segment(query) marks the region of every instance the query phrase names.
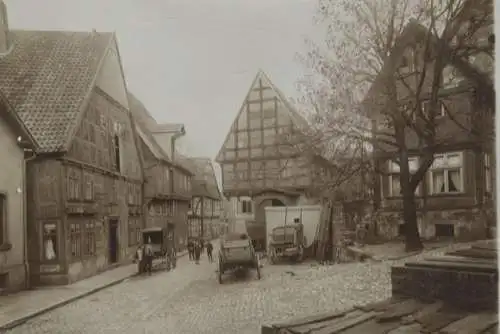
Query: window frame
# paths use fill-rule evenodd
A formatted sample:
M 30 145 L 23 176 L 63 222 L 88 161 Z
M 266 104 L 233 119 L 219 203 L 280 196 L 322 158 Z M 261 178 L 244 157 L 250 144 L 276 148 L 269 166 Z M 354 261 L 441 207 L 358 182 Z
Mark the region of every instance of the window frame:
M 70 221 L 69 228 L 70 250 L 70 261 L 75 262 L 81 260 L 83 251 L 82 222 L 80 221 Z M 74 231 L 73 227 L 78 227 Z M 74 252 L 74 245 L 76 250 L 74 254 Z
M 252 201 L 250 200 L 241 200 L 241 213 L 246 214 L 252 214 L 253 212 Z
M 434 155 L 434 161 L 428 171 L 428 175 L 429 195 L 433 196 L 448 195 L 452 195 L 463 194 L 465 190 L 464 155 L 462 151 L 455 151 L 451 152 L 438 153 Z M 448 177 L 448 173 L 455 170 L 459 170 L 460 176 L 459 191 L 449 191 Z M 457 155 L 460 159 L 460 166 L 449 166 L 435 167 L 436 159 L 442 157 L 443 161 L 447 161 L 450 156 L 454 156 Z M 434 192 L 434 174 L 443 171 L 444 185 L 445 192 Z
M 8 231 L 8 198 L 7 193 L 3 192 L 0 192 L 0 246 L 9 244 Z
M 41 240 L 41 263 L 51 263 L 58 262 L 60 258 L 60 240 L 59 225 L 59 221 L 55 220 L 40 220 L 41 230 L 41 236 L 40 234 Z M 47 259 L 45 244 L 46 239 L 45 228 L 46 225 L 55 225 L 55 244 L 53 241 L 53 245 L 55 250 L 55 259 Z
M 402 197 L 401 189 L 401 185 L 399 186 L 400 190 L 400 194 L 393 194 L 393 187 L 392 187 L 394 180 L 394 176 L 397 175 L 400 181 L 400 166 L 391 158 L 388 162 L 388 192 L 387 197 L 393 198 L 396 197 Z M 418 156 L 408 157 L 410 173 L 414 173 L 418 170 L 420 159 Z M 421 184 L 419 184 L 415 190 L 415 196 L 421 196 Z M 416 167 L 412 168 L 412 161 L 416 161 Z M 397 168 L 393 167 L 397 165 Z
M 485 179 L 484 182 L 485 189 L 485 193 L 489 195 L 490 194 L 492 193 L 492 187 L 493 181 L 492 177 L 491 160 L 491 154 L 487 153 L 483 153 L 483 163 Z
M 441 111 L 436 115 L 436 119 L 438 119 L 446 116 L 447 115 L 446 106 L 444 102 L 445 101 L 439 100 L 438 103 L 440 107 L 439 110 Z M 423 100 L 421 104 L 422 112 L 427 118 L 427 114 L 428 106 L 430 102 L 430 100 Z

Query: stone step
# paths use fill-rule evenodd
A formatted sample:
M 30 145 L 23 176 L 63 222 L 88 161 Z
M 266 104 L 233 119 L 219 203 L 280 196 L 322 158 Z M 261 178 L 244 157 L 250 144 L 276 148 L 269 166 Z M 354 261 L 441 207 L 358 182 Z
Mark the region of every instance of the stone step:
M 463 263 L 448 261 L 438 260 L 434 261 L 424 261 L 406 264 L 405 266 L 395 266 L 391 268 L 391 275 L 392 291 L 393 295 L 409 296 L 419 298 L 431 300 L 442 300 L 468 309 L 489 308 L 495 308 L 497 304 L 498 282 L 498 272 L 496 265 L 479 263 Z

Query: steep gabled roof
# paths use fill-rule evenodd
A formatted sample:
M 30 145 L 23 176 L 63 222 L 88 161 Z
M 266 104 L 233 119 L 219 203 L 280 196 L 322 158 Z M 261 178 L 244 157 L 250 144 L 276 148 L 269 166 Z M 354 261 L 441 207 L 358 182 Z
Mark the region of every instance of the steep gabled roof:
M 202 157 L 188 157 L 178 154 L 177 157 L 194 175 L 192 182 L 192 192 L 193 196 L 203 196 L 220 200 L 222 196 L 219 189 L 215 173 L 211 159 Z
M 306 131 L 310 129 L 310 126 L 306 119 L 301 115 L 293 105 L 285 96 L 282 91 L 277 88 L 272 82 L 267 74 L 263 70 L 259 70 L 255 77 L 250 86 L 243 102 L 228 132 L 216 157 L 216 161 L 219 162 L 222 160 L 221 158 L 224 147 L 230 136 L 233 128 L 238 120 L 244 109 L 245 104 L 248 99 L 253 88 L 256 84 L 260 80 L 268 86 L 269 86 L 274 93 L 278 99 L 285 107 L 284 109 L 290 118 L 295 128 L 300 131 Z
M 149 130 L 152 127 L 156 125 L 156 122 L 149 112 L 145 107 L 141 101 L 136 98 L 133 94 L 129 92 L 128 95 L 130 110 L 135 123 L 136 130 L 139 136 L 152 153 L 156 159 L 168 162 L 171 162 L 168 156 L 160 146 Z
M 65 150 L 73 134 L 86 101 L 90 95 L 96 78 L 107 50 L 114 38 L 114 33 L 10 30 L 9 39 L 12 45 L 8 53 L 0 57 L 0 88 L 8 101 L 31 134 L 39 147 L 39 152 L 57 152 Z
M 19 118 L 2 93 L 0 93 L 0 116 L 12 130 L 15 135 L 21 137 L 21 142 L 28 144 L 30 148 L 36 150 L 37 146 L 35 141 L 29 132 L 26 128 L 24 124 Z

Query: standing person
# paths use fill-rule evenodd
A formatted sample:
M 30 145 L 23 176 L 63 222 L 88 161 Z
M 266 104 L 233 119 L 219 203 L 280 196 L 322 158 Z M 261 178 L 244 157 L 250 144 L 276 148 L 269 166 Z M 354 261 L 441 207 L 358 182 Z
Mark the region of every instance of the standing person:
M 153 249 L 151 243 L 151 239 L 149 238 L 146 245 L 145 244 L 144 250 L 145 268 L 149 275 L 153 274 L 152 273 L 153 252 Z
M 213 250 L 213 246 L 211 242 L 209 240 L 206 245 L 207 254 L 209 261 L 209 262 L 213 262 L 213 256 L 212 254 Z
M 187 246 L 188 250 L 189 258 L 189 260 L 194 260 L 194 244 L 192 239 L 189 239 Z
M 198 264 L 199 264 L 200 257 L 201 253 L 201 245 L 199 241 L 197 241 L 196 243 L 195 241 L 194 249 L 195 263 Z

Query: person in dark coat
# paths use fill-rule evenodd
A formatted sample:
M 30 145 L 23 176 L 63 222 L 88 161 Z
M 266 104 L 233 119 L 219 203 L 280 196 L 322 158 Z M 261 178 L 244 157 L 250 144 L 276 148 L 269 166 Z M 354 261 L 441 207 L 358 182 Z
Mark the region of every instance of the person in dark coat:
M 192 239 L 191 238 L 188 242 L 187 246 L 188 250 L 189 260 L 194 260 L 194 244 Z
M 194 248 L 195 263 L 198 264 L 199 264 L 200 257 L 201 253 L 201 245 L 199 241 L 195 243 Z
M 209 262 L 213 262 L 213 256 L 212 254 L 213 250 L 213 246 L 209 240 L 206 245 L 207 254 Z

